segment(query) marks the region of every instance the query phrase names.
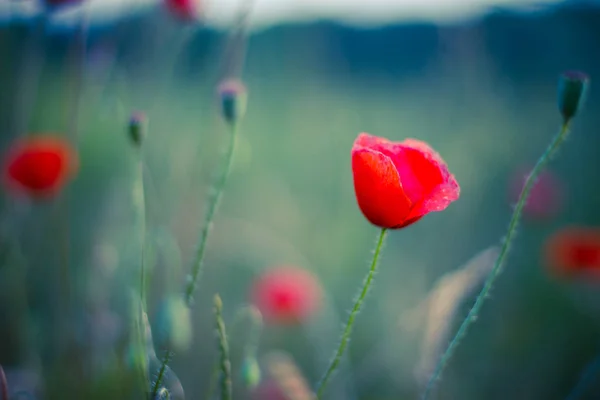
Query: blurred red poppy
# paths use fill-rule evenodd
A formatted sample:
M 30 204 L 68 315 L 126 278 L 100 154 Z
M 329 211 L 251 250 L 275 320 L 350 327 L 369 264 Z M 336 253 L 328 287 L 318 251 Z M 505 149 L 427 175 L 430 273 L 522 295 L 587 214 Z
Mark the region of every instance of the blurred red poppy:
M 413 139 L 407 139 L 402 142 L 393 142 L 383 138 L 361 133 L 354 142 L 351 153 L 355 192 L 359 207 L 366 218 L 374 225 L 384 228 L 396 229 L 405 227 L 415 222 L 430 212 L 445 210 L 451 202 L 458 199 L 460 192 L 459 185 L 440 156 L 424 142 Z
M 275 268 L 267 271 L 256 280 L 251 290 L 251 301 L 260 311 L 267 322 L 286 324 L 291 324 L 303 321 L 316 311 L 319 305 L 321 296 L 321 288 L 316 279 L 310 272 L 299 268 L 285 266 Z
M 197 19 L 199 15 L 200 9 L 200 0 L 164 0 L 167 7 L 175 16 L 185 21 L 193 21 Z
M 554 272 L 562 276 L 570 276 L 591 274 L 600 277 L 600 229 L 596 228 L 582 227 L 568 227 L 557 232 L 548 239 L 545 246 L 545 256 L 548 264 Z
M 524 215 L 527 218 L 540 220 L 550 218 L 556 215 L 562 207 L 564 200 L 564 193 L 561 182 L 551 172 L 545 171 L 541 173 L 531 191 L 528 199 L 523 209 Z M 510 185 L 510 201 L 515 202 L 517 201 L 529 172 L 532 169 L 520 169 L 514 176 Z
M 33 198 L 44 198 L 55 194 L 60 191 L 70 178 L 74 176 L 78 167 L 78 158 L 76 152 L 66 140 L 60 137 L 47 135 L 19 139 L 12 144 L 5 156 L 3 170 L 3 181 L 8 191 L 14 194 L 24 194 Z

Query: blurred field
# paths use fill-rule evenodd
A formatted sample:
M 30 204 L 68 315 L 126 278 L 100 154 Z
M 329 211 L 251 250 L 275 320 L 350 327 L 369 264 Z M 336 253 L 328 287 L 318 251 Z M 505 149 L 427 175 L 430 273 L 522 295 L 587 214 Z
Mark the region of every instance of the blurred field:
M 175 356 L 172 366 L 182 381 L 188 399 L 203 399 L 216 353 L 210 302 L 216 291 L 222 295 L 226 323 L 247 300 L 249 284 L 262 269 L 288 263 L 313 270 L 328 293 L 324 309 L 314 320 L 298 328 L 266 327 L 259 352 L 275 349 L 291 352 L 310 383 L 319 378 L 337 341 L 339 326 L 367 269 L 377 231 L 366 222 L 355 203 L 349 157 L 353 139 L 362 131 L 398 140 L 411 136 L 428 142 L 444 157 L 461 186 L 461 199 L 444 211 L 389 236 L 372 294 L 359 317 L 351 343 L 349 362 L 333 381 L 329 399 L 418 399 L 419 390 L 413 375 L 422 334 L 399 327 L 400 315 L 418 305 L 441 275 L 458 268 L 478 252 L 501 241 L 512 210 L 508 190 L 514 172 L 535 163 L 561 122 L 556 107 L 556 82 L 561 71 L 573 68 L 587 71 L 593 79 L 589 100 L 550 170 L 565 184 L 565 206 L 554 219 L 523 223 L 501 279 L 440 383 L 437 399 L 563 399 L 575 384 L 584 365 L 600 353 L 599 282 L 561 281 L 548 275 L 542 260 L 542 244 L 553 231 L 567 225 L 600 225 L 600 106 L 594 80 L 600 70 L 597 42 L 600 11 L 567 9 L 525 16 L 500 13 L 464 26 L 435 27 L 424 24 L 373 29 L 352 28 L 325 23 L 274 28 L 251 35 L 243 77 L 249 89 L 249 105 L 233 170 L 209 243 L 204 276 L 195 300 L 193 348 Z M 52 359 L 56 354 L 46 351 L 50 341 L 44 326 L 57 323 L 51 316 L 76 317 L 107 308 L 118 315 L 126 314 L 127 282 L 136 282 L 137 250 L 129 197 L 135 159 L 125 134 L 130 111 L 145 110 L 151 124 L 145 147 L 149 258 L 152 267 L 151 317 L 165 294 L 181 291 L 200 229 L 206 194 L 227 135 L 218 116 L 215 89 L 220 73 L 220 56 L 224 33 L 179 26 L 155 12 L 90 32 L 79 107 L 78 134 L 82 162 L 80 174 L 68 191 L 68 254 L 75 297 L 69 314 L 59 308 L 58 272 L 62 258 L 60 200 L 54 204 L 22 205 L 4 198 L 4 215 L 16 221 L 26 263 L 27 300 L 32 319 L 27 335 L 16 322 L 24 312 L 16 306 L 25 286 L 13 269 L 0 270 L 0 362 L 5 368 Z M 69 35 L 51 30 L 42 41 L 33 25 L 3 26 L 0 35 L 0 122 L 3 146 L 17 135 L 33 132 L 68 132 L 78 81 L 69 56 Z M 600 398 L 600 385 L 596 384 L 586 399 Z M 231 335 L 234 352 L 241 336 Z

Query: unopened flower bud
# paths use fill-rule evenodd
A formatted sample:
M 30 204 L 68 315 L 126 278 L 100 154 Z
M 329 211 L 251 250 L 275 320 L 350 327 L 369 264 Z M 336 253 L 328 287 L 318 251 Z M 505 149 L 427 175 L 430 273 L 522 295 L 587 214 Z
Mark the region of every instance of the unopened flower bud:
M 148 122 L 145 113 L 138 111 L 132 114 L 129 122 L 128 131 L 129 137 L 133 144 L 139 147 L 144 139 L 146 135 Z
M 251 389 L 255 387 L 260 383 L 261 377 L 261 371 L 258 363 L 255 357 L 249 356 L 245 358 L 241 367 L 241 374 L 242 380 L 246 386 Z
M 220 98 L 222 116 L 227 122 L 231 124 L 235 123 L 245 115 L 247 103 L 247 91 L 244 85 L 241 81 L 235 79 L 231 79 L 225 81 L 219 85 L 218 90 L 219 100 Z
M 567 71 L 562 74 L 560 78 L 558 92 L 558 107 L 565 121 L 571 120 L 576 114 L 581 107 L 585 99 L 589 78 L 587 74 L 579 71 Z

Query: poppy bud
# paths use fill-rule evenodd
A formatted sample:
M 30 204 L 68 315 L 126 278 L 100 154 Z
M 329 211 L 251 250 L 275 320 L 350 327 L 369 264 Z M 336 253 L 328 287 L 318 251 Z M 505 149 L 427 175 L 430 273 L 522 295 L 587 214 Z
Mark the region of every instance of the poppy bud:
M 246 111 L 247 101 L 247 91 L 244 85 L 241 81 L 234 79 L 229 79 L 220 84 L 218 90 L 221 106 L 221 110 L 223 117 L 228 123 L 233 124 L 243 117 Z
M 559 81 L 558 98 L 558 107 L 565 121 L 568 121 L 573 118 L 581 107 L 585 99 L 589 78 L 585 73 L 578 71 L 567 71 L 562 74 Z
M 255 357 L 250 356 L 245 358 L 241 367 L 241 372 L 242 380 L 246 386 L 251 389 L 255 387 L 260 383 L 261 377 L 261 371 L 257 361 Z
M 188 349 L 192 339 L 192 328 L 190 310 L 186 305 L 183 298 L 179 296 L 173 296 L 164 300 L 159 309 L 157 316 L 157 338 L 160 345 L 165 346 L 177 351 L 184 351 Z
M 128 132 L 130 139 L 134 145 L 139 147 L 146 135 L 147 131 L 147 126 L 148 122 L 145 113 L 139 111 L 135 111 L 131 116 L 129 123 Z

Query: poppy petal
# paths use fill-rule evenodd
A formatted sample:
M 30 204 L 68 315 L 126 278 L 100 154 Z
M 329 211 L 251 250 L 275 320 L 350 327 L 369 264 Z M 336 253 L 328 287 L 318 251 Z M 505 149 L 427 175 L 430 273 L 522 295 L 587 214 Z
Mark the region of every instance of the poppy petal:
M 425 143 L 414 139 L 409 139 L 395 145 L 394 154 L 392 159 L 399 173 L 405 192 L 412 202 L 416 203 L 424 201 L 440 184 L 444 183 L 449 174 L 446 165 L 438 154 Z
M 402 225 L 411 208 L 411 202 L 404 192 L 398 173 L 390 157 L 377 151 L 355 145 L 352 151 L 352 166 L 356 196 L 359 207 L 364 215 L 372 224 L 384 228 L 393 228 Z
M 425 198 L 414 206 L 407 217 L 407 220 L 411 220 L 415 218 L 419 218 L 430 212 L 434 212 L 441 211 L 447 208 L 449 204 L 458 199 L 460 194 L 460 187 L 452 175 L 448 182 L 438 186 Z

